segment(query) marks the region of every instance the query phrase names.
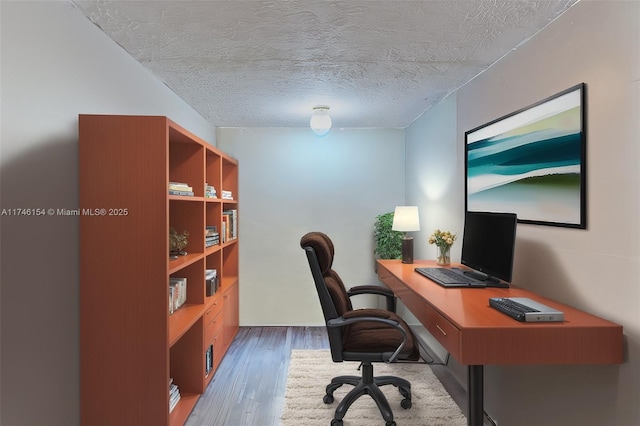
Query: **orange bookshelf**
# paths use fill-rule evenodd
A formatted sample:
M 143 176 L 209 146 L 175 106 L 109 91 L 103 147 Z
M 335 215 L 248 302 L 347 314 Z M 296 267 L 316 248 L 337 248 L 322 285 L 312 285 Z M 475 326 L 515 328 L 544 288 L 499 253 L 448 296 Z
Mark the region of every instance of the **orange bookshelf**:
M 239 323 L 238 238 L 206 248 L 205 226 L 215 226 L 220 230 L 224 209 L 238 209 L 238 162 L 199 138 L 166 117 L 152 116 L 79 115 L 80 209 L 106 208 L 107 215 L 80 216 L 80 270 L 81 424 L 101 424 L 171 426 L 184 424 L 200 396 L 204 391 L 237 332 Z M 169 278 L 187 278 L 186 302 L 172 314 L 169 313 Z M 181 234 L 188 231 L 186 254 L 175 259 L 169 257 L 169 227 Z M 206 295 L 205 269 L 216 269 L 219 282 L 218 290 L 212 295 Z M 193 188 L 194 196 L 168 195 L 169 182 L 185 183 Z M 178 386 L 181 397 L 175 408 L 169 413 L 169 385 L 171 378 Z M 216 188 L 217 196 L 212 198 L 205 194 L 205 183 Z M 222 189 L 232 191 L 234 200 L 221 199 Z M 212 346 L 212 361 L 207 372 L 208 351 Z

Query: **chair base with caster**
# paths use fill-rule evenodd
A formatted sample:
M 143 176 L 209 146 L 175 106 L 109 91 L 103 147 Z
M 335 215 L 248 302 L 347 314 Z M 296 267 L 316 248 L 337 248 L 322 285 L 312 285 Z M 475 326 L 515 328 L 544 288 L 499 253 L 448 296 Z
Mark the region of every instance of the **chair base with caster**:
M 393 413 L 387 400 L 379 386 L 390 385 L 394 385 L 399 391 L 404 398 L 401 402 L 401 406 L 404 410 L 412 407 L 411 396 L 411 385 L 407 380 L 393 376 L 373 376 L 373 365 L 369 362 L 362 363 L 362 377 L 356 376 L 340 376 L 333 378 L 330 384 L 326 388 L 326 394 L 323 399 L 324 404 L 330 404 L 334 401 L 333 392 L 346 383 L 355 387 L 345 396 L 336 409 L 334 418 L 331 422 L 331 426 L 342 426 L 344 417 L 349 407 L 361 396 L 365 394 L 370 395 L 377 405 L 383 417 L 386 422 L 386 426 L 395 426 L 396 424 L 393 418 Z

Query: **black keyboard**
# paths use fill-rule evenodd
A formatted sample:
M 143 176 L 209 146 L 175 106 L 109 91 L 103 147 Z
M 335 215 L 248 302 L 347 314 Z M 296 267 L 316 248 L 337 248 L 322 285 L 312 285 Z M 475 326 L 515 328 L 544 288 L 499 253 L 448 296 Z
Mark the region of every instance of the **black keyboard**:
M 421 268 L 415 268 L 415 271 L 435 282 L 441 285 L 448 286 L 453 286 L 457 285 L 464 286 L 475 286 L 484 287 L 485 285 L 482 281 L 476 280 L 472 278 L 464 276 L 451 270 L 446 268 L 430 267 L 423 267 Z
M 522 304 L 506 298 L 490 298 L 489 301 L 490 306 L 511 317 L 521 322 L 525 322 L 525 314 L 533 312 L 540 312 L 537 310 L 529 307 Z

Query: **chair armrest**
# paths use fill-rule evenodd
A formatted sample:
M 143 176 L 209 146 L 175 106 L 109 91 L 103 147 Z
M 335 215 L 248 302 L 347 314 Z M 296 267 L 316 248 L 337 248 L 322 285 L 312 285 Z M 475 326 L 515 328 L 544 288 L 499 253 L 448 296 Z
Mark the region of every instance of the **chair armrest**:
M 355 286 L 351 288 L 346 292 L 349 297 L 356 295 L 367 294 L 371 294 L 385 296 L 386 300 L 387 310 L 396 313 L 396 298 L 393 292 L 389 289 L 385 287 L 373 285 L 362 285 L 360 286 Z
M 342 317 L 345 319 L 348 319 L 364 317 L 373 317 L 387 319 L 391 319 L 391 313 L 388 311 L 383 309 L 369 308 L 363 308 L 361 309 L 356 309 L 349 311 L 345 312 Z M 392 321 L 397 322 L 393 318 Z
M 384 311 L 380 312 L 381 316 L 374 316 L 377 312 L 370 312 L 374 310 L 363 310 L 366 316 L 360 316 L 353 313 L 358 311 L 351 311 L 347 312 L 347 318 L 343 317 L 340 317 L 327 321 L 327 327 L 343 327 L 347 325 L 359 322 L 379 322 L 390 326 L 400 331 L 402 337 L 402 341 L 386 362 L 390 363 L 395 361 L 401 351 L 405 345 L 407 338 L 406 332 L 400 324 L 400 323 L 387 317 L 384 317 Z

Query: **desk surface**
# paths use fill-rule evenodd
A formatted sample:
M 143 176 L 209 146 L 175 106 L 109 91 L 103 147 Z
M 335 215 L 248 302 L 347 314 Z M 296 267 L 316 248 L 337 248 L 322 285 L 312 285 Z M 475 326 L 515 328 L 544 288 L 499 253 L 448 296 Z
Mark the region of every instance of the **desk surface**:
M 415 267 L 436 266 L 435 261 L 416 261 L 412 264 L 404 264 L 397 260 L 378 260 L 378 278 L 397 295 L 409 309 L 447 350 L 463 365 L 518 364 L 614 364 L 623 362 L 623 341 L 622 326 L 520 288 L 444 288 L 414 271 Z M 489 297 L 528 297 L 564 312 L 566 321 L 555 323 L 521 323 L 490 307 L 488 301 Z

